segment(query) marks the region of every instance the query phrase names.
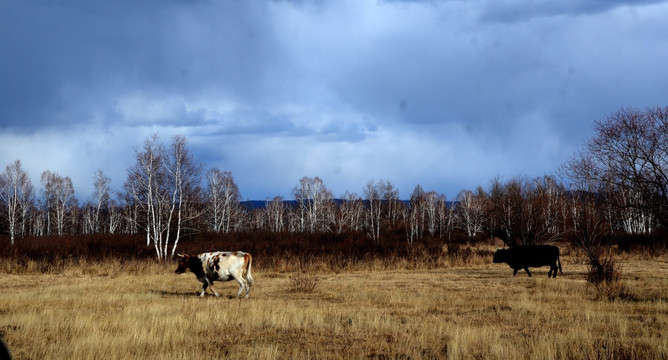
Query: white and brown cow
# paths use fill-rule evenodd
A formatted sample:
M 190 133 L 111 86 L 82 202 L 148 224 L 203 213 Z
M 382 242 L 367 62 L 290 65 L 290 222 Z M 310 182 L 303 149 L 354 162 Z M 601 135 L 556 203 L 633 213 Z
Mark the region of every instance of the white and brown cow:
M 245 287 L 246 290 L 245 298 L 249 297 L 250 286 L 254 284 L 251 273 L 252 257 L 250 254 L 241 251 L 229 252 L 218 251 L 216 252 L 209 252 L 196 255 L 186 255 L 178 254 L 178 268 L 174 271 L 178 274 L 184 273 L 188 269 L 195 274 L 198 280 L 203 283 L 202 291 L 199 295 L 203 297 L 208 286 L 217 298 L 219 293 L 213 288 L 214 281 L 225 281 L 236 280 L 240 285 L 237 296 L 240 297 Z

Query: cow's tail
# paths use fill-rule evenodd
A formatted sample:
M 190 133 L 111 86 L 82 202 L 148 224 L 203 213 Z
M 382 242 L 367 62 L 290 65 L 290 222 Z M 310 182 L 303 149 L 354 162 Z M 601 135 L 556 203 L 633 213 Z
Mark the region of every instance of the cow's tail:
M 560 260 L 560 255 L 561 254 L 557 253 L 557 261 L 559 270 L 562 275 L 563 275 L 562 266 Z
M 244 253 L 244 270 L 246 279 L 249 285 L 250 286 L 254 285 L 254 281 L 252 277 L 251 271 L 252 265 L 252 257 L 250 254 L 246 253 L 245 255 Z

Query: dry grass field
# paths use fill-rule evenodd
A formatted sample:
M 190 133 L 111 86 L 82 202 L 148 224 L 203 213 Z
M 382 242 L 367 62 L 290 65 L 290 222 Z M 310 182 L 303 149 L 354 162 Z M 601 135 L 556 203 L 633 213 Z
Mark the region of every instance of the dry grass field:
M 586 268 L 578 258 L 562 257 L 565 274 L 553 279 L 547 279 L 547 267 L 535 270 L 532 279 L 520 272 L 515 278 L 508 266 L 483 262 L 436 268 L 383 267 L 344 271 L 320 270 L 301 279 L 316 283 L 313 290 L 301 288 L 295 280 L 296 272 L 284 272 L 256 266 L 252 271 L 256 282 L 249 300 L 234 299 L 237 288 L 233 282 L 217 284 L 221 298 L 196 296 L 201 286 L 192 274 L 174 275 L 175 265 L 140 260 L 95 262 L 73 261 L 55 272 L 44 271 L 42 263 L 26 263 L 20 271 L 6 271 L 13 267 L 6 259 L 0 266 L 0 334 L 9 346 L 15 359 L 202 359 L 206 358 L 257 359 L 668 359 L 668 259 L 625 256 L 619 259 L 622 272 L 623 296 L 610 300 L 586 284 Z

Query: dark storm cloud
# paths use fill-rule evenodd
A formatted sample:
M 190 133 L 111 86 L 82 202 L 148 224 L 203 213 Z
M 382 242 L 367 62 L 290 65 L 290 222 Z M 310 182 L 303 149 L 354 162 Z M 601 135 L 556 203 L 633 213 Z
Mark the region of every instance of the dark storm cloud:
M 186 135 L 196 156 L 208 166 L 232 170 L 245 197 L 259 199 L 288 194 L 302 176 L 320 176 L 337 195 L 347 190 L 359 192 L 369 179 L 390 179 L 406 197 L 418 183 L 452 197 L 463 188 L 485 185 L 495 176 L 540 175 L 553 171 L 591 134 L 591 123 L 624 106 L 644 107 L 665 104 L 668 80 L 665 64 L 668 59 L 668 7 L 660 1 L 420 1 L 105 1 L 0 1 L 0 162 L 7 164 L 20 157 L 35 179 L 47 168 L 73 177 L 76 186 L 88 186 L 95 169 L 103 168 L 120 188 L 133 157 L 133 148 L 156 131 L 166 143 L 177 132 Z
M 100 108 L 113 108 L 119 98 L 138 90 L 160 96 L 179 94 L 187 98 L 205 94 L 237 98 L 252 102 L 263 96 L 266 90 L 262 81 L 267 62 L 281 55 L 266 38 L 272 31 L 264 25 L 262 10 L 255 11 L 253 4 L 225 2 L 220 3 L 175 1 L 171 2 L 38 2 L 4 2 L 1 9 L 3 56 L 0 60 L 0 77 L 3 81 L 0 114 L 4 125 L 37 126 L 78 122 Z

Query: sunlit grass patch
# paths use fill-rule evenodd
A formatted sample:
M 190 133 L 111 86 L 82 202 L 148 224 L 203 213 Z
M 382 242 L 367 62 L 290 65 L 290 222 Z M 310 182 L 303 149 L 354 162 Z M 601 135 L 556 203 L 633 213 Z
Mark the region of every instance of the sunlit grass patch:
M 157 359 L 224 358 L 290 359 L 294 358 L 343 359 L 466 359 L 470 358 L 557 359 L 624 358 L 662 359 L 668 357 L 668 339 L 661 335 L 668 330 L 668 265 L 665 261 L 625 258 L 622 262 L 624 287 L 634 293 L 634 299 L 599 299 L 586 284 L 587 268 L 585 264 L 573 265 L 567 256 L 563 261 L 565 274 L 548 280 L 545 269 L 536 271 L 536 277 L 514 276 L 508 267 L 492 264 L 468 265 L 428 269 L 388 268 L 344 271 L 282 272 L 259 267 L 252 269 L 256 282 L 251 299 L 235 299 L 237 287 L 235 282 L 217 283 L 221 297 L 198 297 L 199 283 L 192 274 L 174 275 L 173 264 L 154 262 L 121 264 L 117 259 L 104 262 L 72 262 L 55 273 L 0 274 L 0 332 L 17 359 L 128 358 Z M 294 278 L 318 281 L 313 291 L 294 291 Z

